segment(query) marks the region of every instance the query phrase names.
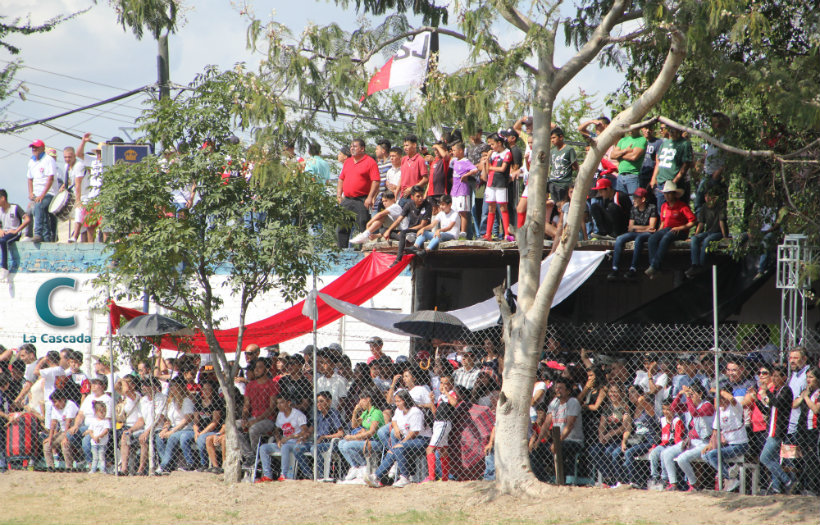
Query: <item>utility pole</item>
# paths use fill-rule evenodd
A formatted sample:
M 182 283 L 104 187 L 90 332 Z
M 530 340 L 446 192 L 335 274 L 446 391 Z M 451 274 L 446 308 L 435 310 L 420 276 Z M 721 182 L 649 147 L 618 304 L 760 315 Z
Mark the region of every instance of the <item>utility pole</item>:
M 168 48 L 168 33 L 160 35 L 157 39 L 158 47 L 157 64 L 159 95 L 159 99 L 162 100 L 169 97 L 170 95 L 169 63 L 168 58 L 169 53 Z

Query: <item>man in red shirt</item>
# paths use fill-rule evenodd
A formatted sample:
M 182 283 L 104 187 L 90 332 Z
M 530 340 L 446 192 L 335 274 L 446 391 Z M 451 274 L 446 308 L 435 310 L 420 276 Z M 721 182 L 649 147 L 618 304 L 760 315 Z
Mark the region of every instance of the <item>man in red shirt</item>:
M 370 217 L 369 211 L 372 206 L 380 185 L 380 173 L 376 161 L 365 153 L 365 143 L 363 139 L 355 138 L 350 145 L 351 156 L 344 162 L 337 186 L 337 200 L 342 207 L 356 214 L 356 222 L 359 232 L 364 232 Z M 350 229 L 339 227 L 337 231 L 337 244 L 339 248 L 348 248 Z
M 399 193 L 396 195 L 399 205 L 403 207 L 410 199 L 411 191 L 414 185 L 418 185 L 422 187 L 426 187 L 428 182 L 428 171 L 426 163 L 423 157 L 417 152 L 418 144 L 418 138 L 414 135 L 407 135 L 404 140 L 404 150 L 406 155 L 402 158 L 401 165 L 401 172 Z
M 252 462 L 254 457 L 257 446 L 262 436 L 273 432 L 275 426 L 272 418 L 276 411 L 276 401 L 279 394 L 279 384 L 271 380 L 268 373 L 268 366 L 264 359 L 256 359 L 253 363 L 253 380 L 248 382 L 245 393 L 240 429 L 248 434 L 241 434 L 240 444 L 245 464 Z
M 683 189 L 678 189 L 675 183 L 668 180 L 663 187 L 662 191 L 666 202 L 661 207 L 660 216 L 661 228 L 651 235 L 648 241 L 648 252 L 650 264 L 645 273 L 651 280 L 658 273 L 662 260 L 672 242 L 678 240 L 684 240 L 688 237 L 690 229 L 697 223 L 697 219 L 687 204 L 679 200 L 684 191 Z

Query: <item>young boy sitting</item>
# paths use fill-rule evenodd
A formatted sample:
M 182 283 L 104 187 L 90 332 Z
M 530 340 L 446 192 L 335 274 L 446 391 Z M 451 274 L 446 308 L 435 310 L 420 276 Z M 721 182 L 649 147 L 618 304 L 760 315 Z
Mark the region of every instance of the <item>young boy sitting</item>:
M 395 195 L 391 190 L 386 190 L 382 195 L 382 201 L 384 208 L 372 217 L 368 222 L 365 230 L 354 237 L 350 242 L 352 244 L 362 244 L 368 241 L 386 224 L 391 224 L 402 215 L 402 209 L 396 201 Z M 403 230 L 407 228 L 407 217 L 399 226 L 399 230 Z
M 421 249 L 425 241 L 430 241 L 427 247 L 427 251 L 431 251 L 436 250 L 440 242 L 454 240 L 459 238 L 460 230 L 460 220 L 459 213 L 452 209 L 452 197 L 449 195 L 443 195 L 440 200 L 439 205 L 439 211 L 435 216 L 432 222 L 420 232 L 415 242 L 416 249 Z

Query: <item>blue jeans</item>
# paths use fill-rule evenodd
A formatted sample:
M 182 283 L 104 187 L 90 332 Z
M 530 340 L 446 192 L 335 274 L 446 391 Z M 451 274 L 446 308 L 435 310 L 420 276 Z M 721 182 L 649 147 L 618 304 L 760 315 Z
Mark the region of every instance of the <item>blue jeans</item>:
M 588 455 L 592 461 L 595 468 L 602 473 L 603 478 L 609 478 L 620 479 L 621 469 L 621 449 L 620 442 L 607 444 L 596 443 L 589 447 Z
M 487 229 L 487 222 L 489 211 L 489 206 L 485 198 L 482 205 L 481 220 L 477 234 L 477 238 L 486 235 Z M 500 237 L 500 219 L 501 215 L 500 210 L 496 203 L 496 209 L 495 220 L 492 228 L 492 235 L 495 237 Z
M 660 445 L 658 445 L 649 452 L 650 472 L 650 477 L 654 479 L 668 479 L 668 475 L 666 474 L 665 467 L 661 460 L 661 454 L 668 447 Z
M 623 254 L 624 247 L 627 242 L 634 241 L 633 255 L 630 269 L 637 269 L 637 262 L 644 245 L 652 234 L 647 232 L 627 232 L 617 237 L 615 243 L 613 253 L 613 270 L 617 271 L 620 267 L 620 260 Z
M 34 218 L 34 236 L 41 236 L 44 242 L 54 242 L 55 238 L 55 233 L 56 219 L 47 211 L 53 199 L 53 195 L 47 194 L 39 203 L 35 203 L 33 212 Z
M 707 250 L 711 242 L 722 240 L 723 236 L 721 232 L 711 233 L 704 232 L 693 235 L 691 239 L 691 264 L 701 266 L 705 265 Z
M 185 462 L 190 466 L 195 465 L 192 449 L 192 445 L 194 441 L 194 433 L 192 429 L 184 429 L 175 432 L 165 439 L 161 438 L 157 435 L 156 441 L 157 451 L 161 459 L 161 467 L 166 470 L 172 461 L 175 448 L 178 446 L 182 451 Z
M 622 191 L 626 193 L 630 196 L 634 194 L 635 190 L 639 187 L 639 174 L 619 174 L 616 183 L 616 191 Z
M 317 474 L 320 480 L 324 475 L 324 455 L 331 446 L 331 441 L 326 441 L 318 444 L 314 447 L 311 442 L 307 442 L 300 445 L 295 449 L 295 455 L 296 465 L 305 478 L 313 479 L 312 467 L 305 456 L 305 452 L 312 451 L 314 459 L 317 465 Z
M 2 258 L 0 265 L 3 269 L 8 269 L 8 253 L 12 243 L 16 242 L 20 238 L 21 234 L 19 233 L 17 234 L 9 234 L 0 236 L 0 250 Z
M 287 479 L 294 479 L 295 472 L 291 463 L 291 455 L 301 445 L 294 440 L 291 440 L 284 443 L 281 448 L 275 442 L 261 445 L 259 450 L 259 454 L 263 471 L 263 476 L 272 478 L 271 455 L 277 452 L 281 452 L 281 475 Z
M 411 460 L 420 455 L 424 454 L 426 448 L 429 442 L 429 437 L 416 437 L 402 443 L 397 443 L 392 446 L 384 456 L 376 472 L 376 479 L 380 479 L 386 475 L 395 462 L 398 464 L 398 469 L 399 475 L 409 478 L 411 475 Z
M 196 447 L 198 452 L 199 458 L 199 465 L 203 467 L 208 467 L 209 463 L 209 460 L 206 447 L 206 441 L 207 437 L 218 433 L 213 431 L 211 432 L 201 433 L 196 440 Z
M 371 444 L 374 452 L 378 454 L 383 454 L 385 450 L 392 446 L 391 439 L 392 437 L 390 424 L 386 424 L 379 428 L 376 435 L 376 439 L 372 439 Z
M 772 489 L 778 492 L 782 492 L 783 488 L 791 483 L 791 478 L 783 469 L 780 463 L 780 456 L 781 440 L 770 436 L 768 436 L 760 455 L 760 461 L 767 469 L 770 472 L 772 480 Z
M 748 448 L 749 444 L 747 443 L 728 445 L 721 445 L 722 467 L 722 472 L 724 480 L 728 478 L 728 471 L 727 460 L 743 456 Z M 712 449 L 703 455 L 704 460 L 708 462 L 713 468 L 718 469 L 718 453 L 716 449 Z
M 420 249 L 425 241 L 430 241 L 426 249 L 430 251 L 436 250 L 440 242 L 445 242 L 455 240 L 455 236 L 449 233 L 441 232 L 439 238 L 435 236 L 431 230 L 425 230 L 422 235 L 417 237 L 415 244 L 415 246 Z
M 648 249 L 650 266 L 656 270 L 660 269 L 661 263 L 672 242 L 685 239 L 688 234 L 688 231 L 676 232 L 672 231 L 671 228 L 664 228 L 657 231 L 651 235 L 648 241 Z
M 623 471 L 626 477 L 625 481 L 632 483 L 637 483 L 638 479 L 635 458 L 645 454 L 649 451 L 655 441 L 647 438 L 642 442 L 627 448 L 627 450 L 623 452 L 624 457 L 623 464 Z
M 339 442 L 338 447 L 340 453 L 351 467 L 352 468 L 358 468 L 366 466 L 366 459 L 364 453 L 367 441 L 364 440 L 348 441 L 343 440 Z M 383 428 L 388 426 L 386 424 Z M 375 445 L 375 440 L 373 442 Z
M 496 476 L 495 471 L 494 450 L 485 456 L 485 468 L 483 478 L 486 481 L 494 481 Z
M 76 436 L 81 436 L 81 446 L 86 463 L 90 466 L 92 459 L 91 442 L 92 444 L 91 435 L 84 435 L 88 429 L 88 425 L 82 424 L 78 429 Z

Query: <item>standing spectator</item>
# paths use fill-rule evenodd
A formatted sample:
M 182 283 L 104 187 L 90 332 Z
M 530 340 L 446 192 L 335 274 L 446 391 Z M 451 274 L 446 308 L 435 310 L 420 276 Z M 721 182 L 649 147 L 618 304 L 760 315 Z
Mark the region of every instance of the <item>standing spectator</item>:
M 604 483 L 611 479 L 619 482 L 624 478 L 621 474 L 621 453 L 626 449 L 625 444 L 632 427 L 632 415 L 627 404 L 627 399 L 620 384 L 610 382 L 608 389 L 608 403 L 600 415 L 598 429 L 598 441 L 589 448 L 589 455 L 596 468 L 601 474 Z
M 136 444 L 145 427 L 145 421 L 142 417 L 140 409 L 142 399 L 137 390 L 136 381 L 132 375 L 128 375 L 119 380 L 114 390 L 121 396 L 115 410 L 117 415 L 117 422 L 122 424 L 122 432 L 120 441 L 121 465 L 119 475 L 128 475 L 128 464 L 131 446 Z
M 617 280 L 621 257 L 626 243 L 630 241 L 634 241 L 632 261 L 628 270 L 624 276 L 628 280 L 634 280 L 637 276 L 637 262 L 644 245 L 657 229 L 659 219 L 656 205 L 648 202 L 648 191 L 640 186 L 634 193 L 627 232 L 617 237 L 613 251 L 613 259 L 612 272 L 606 277 L 610 281 Z
M 818 414 L 820 414 L 820 368 L 813 366 L 807 372 L 807 387 L 802 393 L 800 398 L 806 407 L 805 425 L 801 422 L 798 432 L 801 437 L 800 442 L 806 444 L 803 451 L 804 471 L 804 494 L 817 496 L 820 491 L 820 473 L 818 469 L 820 462 L 820 445 L 818 428 Z
M 391 267 L 400 263 L 404 254 L 405 245 L 408 241 L 413 242 L 418 231 L 422 230 L 430 221 L 432 217 L 432 204 L 424 198 L 424 189 L 418 185 L 412 187 L 411 200 L 403 206 L 401 215 L 392 223 L 382 235 L 385 240 L 389 240 L 391 232 L 404 223 L 404 219 L 407 218 L 406 228 L 400 231 L 399 235 L 397 256 Z
M 449 194 L 452 186 L 452 170 L 450 166 L 451 156 L 446 142 L 441 142 L 433 143 L 433 148 L 435 155 L 433 160 L 430 165 L 430 175 L 427 190 L 427 196 L 439 199 L 444 195 Z
M 548 188 L 549 196 L 555 203 L 568 200 L 570 186 L 573 182 L 573 173 L 579 170 L 577 155 L 573 147 L 569 146 L 564 143 L 564 132 L 559 126 L 551 130 L 550 138 L 552 146 L 551 153 L 551 164 Z
M 706 204 L 697 213 L 698 222 L 695 233 L 691 240 L 691 267 L 684 273 L 689 279 L 703 272 L 706 260 L 707 250 L 712 242 L 716 242 L 728 236 L 725 207 L 720 200 L 718 187 L 710 187 L 706 195 Z
M 671 243 L 677 240 L 683 240 L 687 238 L 690 230 L 696 223 L 696 218 L 689 207 L 679 198 L 685 192 L 676 186 L 674 182 L 668 180 L 663 186 L 663 196 L 665 201 L 660 210 L 661 228 L 652 234 L 648 241 L 649 260 L 650 264 L 645 273 L 651 280 L 660 269 L 662 261 Z
M 366 342 L 369 346 L 371 354 L 367 359 L 367 364 L 370 365 L 374 360 L 379 359 L 386 356 L 383 351 L 383 341 L 380 337 L 376 336 L 371 336 Z
M 80 235 L 83 225 L 85 215 L 84 206 L 88 202 L 89 184 L 89 178 L 85 178 L 85 166 L 82 158 L 78 157 L 73 147 L 66 147 L 63 151 L 63 156 L 65 164 L 65 170 L 63 178 L 63 184 L 59 190 L 68 189 L 73 183 L 75 197 L 74 220 L 74 230 L 72 235 L 68 240 L 69 243 L 76 242 L 80 239 Z
M 30 217 L 24 213 L 20 206 L 8 202 L 8 195 L 5 189 L 0 189 L 0 250 L 2 258 L 0 262 L 0 282 L 7 280 L 9 275 L 8 264 L 8 255 L 11 245 L 15 242 L 20 239 L 22 233 L 28 225 L 30 221 Z
M 93 407 L 95 418 L 85 433 L 91 440 L 91 444 L 92 462 L 89 471 L 91 473 L 98 472 L 105 473 L 106 465 L 105 458 L 111 424 L 110 418 L 107 414 L 107 407 L 105 402 L 99 401 L 94 401 Z
M 598 239 L 611 240 L 627 231 L 631 211 L 632 203 L 628 194 L 622 191 L 613 189 L 611 180 L 605 178 L 600 178 L 592 189 L 597 192 L 597 200 L 590 205 L 590 213 L 599 230 L 591 235 Z
M 414 135 L 409 135 L 404 138 L 404 149 L 405 155 L 401 161 L 401 174 L 399 191 L 396 196 L 400 205 L 404 206 L 411 198 L 414 186 L 425 188 L 428 181 L 428 172 L 427 165 L 422 155 L 418 154 L 418 138 Z
M 90 169 L 89 173 L 85 175 L 88 191 L 84 192 L 83 199 L 83 225 L 86 229 L 86 238 L 88 242 L 96 242 L 96 231 L 101 223 L 101 218 L 95 215 L 93 201 L 100 193 L 103 182 L 103 177 L 102 148 L 105 143 L 101 142 L 95 147 L 94 152 L 87 154 L 94 157 L 90 165 Z M 85 133 L 77 150 L 76 154 L 80 159 L 84 158 L 84 153 L 85 145 L 91 138 L 91 133 Z M 103 232 L 103 240 L 107 241 L 108 233 Z
M 54 182 L 57 175 L 57 168 L 54 159 L 45 154 L 45 146 L 42 140 L 37 139 L 30 144 L 32 155 L 28 163 L 27 173 L 29 197 L 34 203 L 34 242 L 55 242 L 56 219 L 47 211 L 55 194 Z
M 469 161 L 481 171 L 485 153 L 488 154 L 491 148 L 483 140 L 483 133 L 479 127 L 474 134 L 470 136 L 470 142 L 464 147 L 465 156 Z M 477 237 L 482 233 L 486 227 L 482 228 L 481 225 L 485 207 L 484 203 L 485 183 L 480 177 L 476 176 L 476 180 L 472 208 L 474 222 L 478 227 Z
M 363 139 L 357 138 L 351 142 L 350 149 L 352 156 L 345 161 L 337 184 L 337 201 L 344 208 L 356 214 L 356 222 L 359 232 L 365 231 L 367 223 L 370 218 L 370 209 L 376 196 L 380 182 L 379 170 L 375 160 L 365 153 L 365 143 Z M 337 244 L 339 248 L 347 248 L 350 234 L 349 228 L 339 227 L 337 231 Z
M 785 367 L 779 365 L 771 366 L 771 372 L 768 385 L 762 385 L 758 393 L 758 405 L 768 414 L 769 422 L 769 429 L 768 436 L 760 456 L 760 463 L 767 468 L 771 476 L 771 485 L 768 492 L 771 494 L 790 493 L 793 483 L 793 478 L 783 470 L 780 460 L 780 450 L 789 429 L 791 409 L 794 398 L 791 387 L 787 383 L 788 374 Z
M 460 217 L 460 233 L 459 238 L 466 238 L 472 224 L 471 215 L 471 209 L 473 196 L 472 189 L 475 185 L 479 170 L 469 159 L 465 157 L 465 150 L 463 142 L 457 142 L 452 146 L 453 158 L 452 164 L 453 174 L 453 182 L 451 194 L 453 199 L 453 208 Z
M 788 430 L 785 442 L 790 445 L 795 445 L 801 450 L 816 446 L 816 442 L 810 443 L 803 441 L 807 434 L 802 431 L 801 421 L 804 413 L 803 394 L 808 388 L 807 374 L 810 367 L 806 349 L 801 346 L 796 346 L 789 351 L 788 360 L 790 374 L 789 383 L 793 396 L 792 407 L 790 412 Z M 804 459 L 793 459 L 791 463 L 796 463 L 797 470 L 801 473 L 800 481 L 804 482 L 805 476 L 810 467 L 806 466 Z M 815 464 L 812 468 L 817 468 Z
M 141 387 L 143 396 L 140 402 L 140 415 L 144 426 L 135 425 L 131 430 L 135 432 L 141 428 L 144 430 L 137 437 L 140 447 L 140 460 L 137 475 L 148 475 L 147 463 L 148 465 L 150 440 L 155 438 L 158 434 L 157 429 L 163 427 L 166 421 L 164 413 L 165 407 L 168 402 L 167 396 L 161 393 L 162 385 L 158 379 L 152 377 L 142 382 Z M 92 387 L 94 383 L 92 379 Z
M 436 453 L 438 450 L 441 466 L 441 481 L 448 481 L 450 468 L 449 455 L 449 436 L 452 430 L 455 416 L 454 408 L 459 402 L 458 396 L 454 389 L 452 378 L 444 375 L 440 380 L 440 393 L 434 406 L 434 420 L 430 442 L 426 450 L 426 456 L 428 468 L 428 475 L 424 481 L 436 481 Z
M 484 240 L 492 240 L 493 226 L 496 215 L 496 203 L 500 211 L 504 238 L 508 241 L 515 241 L 514 237 L 510 236 L 509 229 L 510 218 L 507 205 L 508 197 L 508 184 L 513 160 L 511 152 L 507 149 L 504 139 L 497 134 L 493 134 L 487 139 L 493 151 L 490 155 L 483 172 L 487 182 L 484 200 L 488 207 L 487 226 Z
M 688 178 L 688 172 L 693 163 L 693 154 L 690 141 L 682 136 L 682 132 L 672 127 L 669 131 L 670 138 L 664 141 L 656 156 L 656 163 L 650 183 L 651 187 L 655 189 L 655 193 L 658 203 L 663 202 L 663 199 L 667 182 L 673 182 L 676 188 L 682 188 L 681 193 L 684 197 L 684 202 L 688 203 L 690 196 L 690 186 Z
M 476 366 L 475 357 L 476 359 L 476 348 L 472 346 L 465 346 L 461 358 L 461 366 L 453 372 L 453 377 L 454 385 L 463 387 L 471 391 L 475 385 L 477 379 L 482 370 L 480 367 Z
M 703 205 L 706 193 L 711 188 L 716 188 L 719 196 L 725 199 L 728 195 L 728 188 L 723 179 L 726 166 L 726 153 L 710 142 L 706 149 L 706 154 L 703 166 L 704 176 L 700 182 L 696 191 L 693 206 L 696 215 Z M 718 112 L 713 112 L 711 116 L 712 135 L 722 142 L 726 143 L 726 135 L 731 121 L 725 114 Z
M 241 435 L 240 444 L 245 464 L 250 465 L 254 459 L 256 449 L 262 436 L 273 432 L 275 426 L 272 417 L 276 410 L 276 398 L 279 394 L 282 381 L 278 383 L 273 381 L 269 378 L 266 363 L 261 359 L 257 359 L 252 362 L 254 373 L 254 380 L 247 383 L 244 397 L 243 418 L 240 423 L 240 428 L 248 434 Z
M 637 371 L 633 383 L 635 386 L 640 388 L 643 393 L 653 397 L 647 397 L 653 406 L 653 414 L 659 416 L 662 412 L 662 406 L 668 395 L 670 384 L 670 378 L 661 368 L 658 363 L 657 355 L 650 353 L 644 355 L 643 364 L 643 370 Z
M 655 135 L 654 124 L 650 124 L 641 129 L 642 134 L 646 140 L 646 149 L 639 177 L 639 186 L 642 188 L 648 188 L 654 171 L 656 160 L 656 155 L 662 144 L 663 140 Z M 654 203 L 654 195 L 653 200 Z
M 619 140 L 617 144 L 612 150 L 609 157 L 614 161 L 619 161 L 618 166 L 618 176 L 616 190 L 631 196 L 639 186 L 639 176 L 645 157 L 647 146 L 647 139 L 641 135 L 641 129 L 636 128 Z
M 327 185 L 330 179 L 330 167 L 327 161 L 321 157 L 321 146 L 315 142 L 311 142 L 308 147 L 308 151 L 309 155 L 305 162 L 304 173 L 311 176 L 316 181 L 325 186 Z
M 261 445 L 259 449 L 259 456 L 261 461 L 263 476 L 255 481 L 259 483 L 274 481 L 271 466 L 271 455 L 277 452 L 281 453 L 281 473 L 278 480 L 295 479 L 295 474 L 291 460 L 291 455 L 299 445 L 307 441 L 309 437 L 309 429 L 306 416 L 299 410 L 293 407 L 291 400 L 284 396 L 280 396 L 277 401 L 278 414 L 276 418 L 274 434 L 275 442 Z
M 398 195 L 401 181 L 401 175 L 402 149 L 398 147 L 392 147 L 389 152 L 389 158 L 390 166 L 385 173 L 385 190 L 391 192 L 395 195 Z
M 518 224 L 517 213 L 519 198 L 519 179 L 523 185 L 524 173 L 526 170 L 524 154 L 518 146 L 519 133 L 514 127 L 508 129 L 503 133 L 502 137 L 506 141 L 506 145 L 512 156 L 512 162 L 510 172 L 510 180 L 508 184 L 508 200 L 511 219 L 514 223 Z

